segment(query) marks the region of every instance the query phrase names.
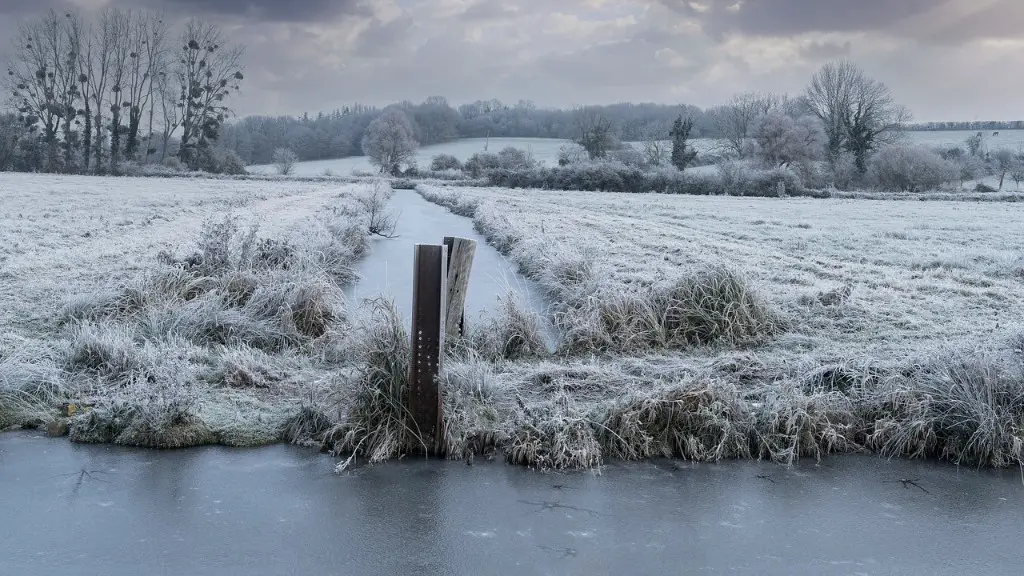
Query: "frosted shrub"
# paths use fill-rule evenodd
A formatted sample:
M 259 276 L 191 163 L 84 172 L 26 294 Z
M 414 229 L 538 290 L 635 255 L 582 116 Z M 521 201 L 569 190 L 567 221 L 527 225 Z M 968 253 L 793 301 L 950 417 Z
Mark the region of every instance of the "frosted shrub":
M 609 155 L 612 160 L 631 168 L 637 168 L 644 169 L 647 165 L 647 159 L 642 152 L 630 146 L 611 151 Z
M 570 143 L 560 147 L 558 153 L 558 162 L 559 166 L 566 166 L 584 163 L 589 158 L 586 151 L 580 144 Z
M 836 157 L 831 159 L 827 164 L 825 176 L 827 183 L 839 190 L 850 190 L 854 188 L 861 179 L 861 175 L 856 166 L 855 156 L 851 153 L 847 152 L 843 152 Z
M 888 191 L 911 192 L 919 192 L 936 189 L 944 184 L 957 180 L 958 171 L 955 166 L 930 149 L 919 146 L 890 145 L 881 149 L 871 158 L 868 167 L 868 176 L 871 184 L 877 188 Z
M 448 154 L 438 154 L 433 157 L 431 162 L 430 169 L 437 172 L 452 170 L 462 170 L 462 164 L 455 156 Z

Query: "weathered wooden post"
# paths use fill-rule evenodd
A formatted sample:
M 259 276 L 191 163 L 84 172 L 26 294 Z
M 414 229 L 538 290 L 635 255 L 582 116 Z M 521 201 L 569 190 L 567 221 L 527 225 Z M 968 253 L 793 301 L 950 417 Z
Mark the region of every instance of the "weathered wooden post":
M 438 379 L 442 367 L 444 350 L 447 289 L 447 247 L 443 245 L 429 245 L 417 244 L 414 248 L 413 293 L 409 387 L 407 395 L 408 411 L 416 432 L 426 445 L 428 451 L 436 450 L 440 445 L 440 438 L 442 431 L 442 396 Z
M 444 237 L 444 243 L 448 252 L 447 280 L 448 284 L 446 319 L 446 339 L 454 340 L 462 335 L 465 329 L 464 314 L 469 279 L 477 243 L 473 240 L 455 237 Z

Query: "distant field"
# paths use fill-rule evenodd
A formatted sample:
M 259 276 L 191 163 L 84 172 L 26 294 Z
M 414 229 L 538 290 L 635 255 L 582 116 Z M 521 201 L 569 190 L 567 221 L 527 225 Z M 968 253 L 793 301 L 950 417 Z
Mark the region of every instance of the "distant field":
M 494 153 L 507 146 L 530 150 L 536 159 L 550 166 L 557 164 L 559 148 L 569 141 L 564 140 L 532 138 L 491 138 L 487 149 Z M 365 156 L 338 159 L 303 162 L 296 164 L 295 174 L 301 176 L 319 176 L 328 171 L 337 176 L 349 176 L 354 170 L 369 171 L 375 170 Z M 433 156 L 443 153 L 451 154 L 464 161 L 474 154 L 483 151 L 488 143 L 487 139 L 465 139 L 447 143 L 423 147 L 417 152 L 416 161 L 420 167 L 428 167 Z M 911 141 L 929 146 L 963 146 L 966 139 L 976 133 L 975 131 L 916 131 L 907 133 Z M 985 132 L 986 144 L 990 149 L 1007 148 L 1014 150 L 1024 146 L 1024 130 L 1000 131 L 999 136 L 993 136 L 991 132 Z M 712 139 L 694 139 L 693 144 L 698 151 L 707 152 L 719 147 L 720 142 Z M 250 166 L 250 171 L 256 173 L 273 173 L 276 169 L 271 165 Z
M 758 289 L 796 321 L 785 340 L 802 343 L 810 353 L 832 356 L 901 356 L 958 341 L 977 343 L 996 338 L 1006 327 L 1024 322 L 1024 223 L 1018 211 L 999 203 L 980 205 L 951 202 L 902 202 L 863 200 L 772 199 L 612 194 L 469 188 L 435 188 L 439 195 L 455 195 L 482 203 L 478 213 L 501 236 L 523 239 L 516 254 L 529 262 L 537 254 L 561 248 L 584 254 L 593 262 L 595 279 L 607 288 L 627 290 L 677 277 L 702 264 L 725 264 L 755 281 Z M 842 291 L 847 286 L 851 291 L 847 299 L 826 307 L 818 303 L 819 295 Z

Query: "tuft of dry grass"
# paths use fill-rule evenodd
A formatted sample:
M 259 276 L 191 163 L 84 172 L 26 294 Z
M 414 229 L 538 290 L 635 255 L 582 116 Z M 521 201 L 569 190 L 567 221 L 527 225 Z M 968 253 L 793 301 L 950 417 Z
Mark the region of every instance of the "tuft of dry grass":
M 334 454 L 348 453 L 351 457 L 343 463 L 342 469 L 357 456 L 364 456 L 371 463 L 380 462 L 407 453 L 427 448 L 427 444 L 412 427 L 404 406 L 410 363 L 410 340 L 399 313 L 392 302 L 383 299 L 367 302 L 368 312 L 359 324 L 356 345 L 357 370 L 356 387 L 343 422 L 334 434 L 338 438 L 333 447 Z
M 986 465 L 996 467 L 1024 464 L 1024 373 L 1020 364 L 990 353 L 954 351 L 933 358 L 911 370 L 909 376 L 894 382 L 882 389 L 874 400 L 873 421 L 867 440 L 869 446 L 887 456 L 934 457 L 960 464 Z
M 548 355 L 548 348 L 541 329 L 541 318 L 512 292 L 500 299 L 498 308 L 485 317 L 479 326 L 471 327 L 464 339 L 469 347 L 483 357 L 493 361 L 535 359 Z
M 524 465 L 540 469 L 587 469 L 600 467 L 602 463 L 602 451 L 591 421 L 569 393 L 559 393 L 547 402 L 528 406 L 520 400 L 519 405 L 521 410 L 510 425 L 511 433 L 504 447 L 506 459 L 510 463 Z
M 611 351 L 616 352 L 640 352 L 651 349 L 682 349 L 700 346 L 749 346 L 764 343 L 784 330 L 786 323 L 780 312 L 753 290 L 742 275 L 724 266 L 707 266 L 672 281 L 659 284 L 639 291 L 616 290 L 599 291 L 575 306 L 571 306 L 557 316 L 557 321 L 566 334 L 565 348 L 571 352 Z
M 638 390 L 612 403 L 602 421 L 598 435 L 601 445 L 610 457 L 632 460 L 654 457 L 677 457 L 699 461 L 717 461 L 728 458 L 748 458 L 752 456 L 750 438 L 753 421 L 742 395 L 734 385 L 714 380 L 680 382 L 659 390 L 645 391 Z

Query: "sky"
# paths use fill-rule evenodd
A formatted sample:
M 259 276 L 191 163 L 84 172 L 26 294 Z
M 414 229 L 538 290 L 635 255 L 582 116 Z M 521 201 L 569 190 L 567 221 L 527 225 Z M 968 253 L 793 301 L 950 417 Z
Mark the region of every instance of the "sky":
M 162 11 L 170 22 L 198 16 L 218 23 L 246 48 L 246 78 L 234 108 L 239 115 L 316 113 L 354 102 L 379 105 L 442 94 L 454 104 L 494 98 L 513 103 L 523 98 L 542 106 L 567 106 L 627 101 L 691 104 L 704 107 L 725 102 L 736 92 L 754 90 L 798 94 L 819 67 L 832 59 L 850 59 L 872 77 L 888 85 L 897 101 L 911 108 L 916 121 L 1024 119 L 1024 0 L 133 0 L 0 0 L 0 39 L 13 37 L 18 23 L 52 7 L 59 10 L 73 5 L 87 11 L 109 5 Z M 6 61 L 11 46 L 0 43 L 0 59 Z

